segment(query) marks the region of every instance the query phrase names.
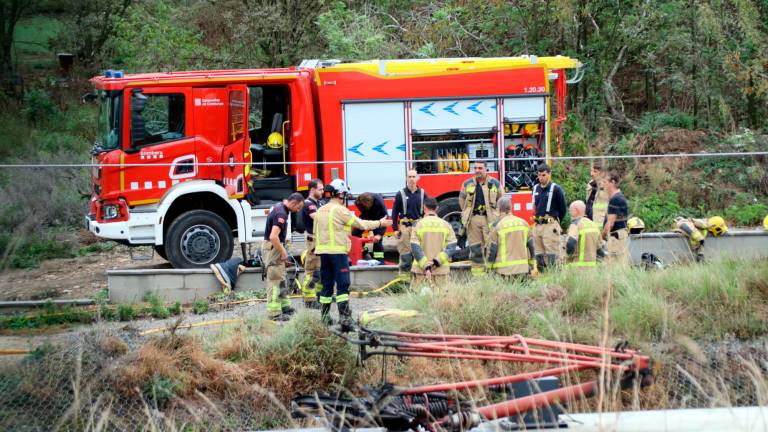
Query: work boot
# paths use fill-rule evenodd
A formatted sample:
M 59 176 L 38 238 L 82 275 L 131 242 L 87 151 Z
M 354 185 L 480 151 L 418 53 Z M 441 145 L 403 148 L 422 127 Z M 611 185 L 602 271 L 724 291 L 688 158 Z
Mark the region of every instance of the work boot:
M 345 301 L 337 304 L 339 312 L 339 322 L 342 332 L 350 332 L 354 330 L 354 323 L 352 317 L 351 310 L 349 306 L 349 302 Z
M 321 321 L 328 326 L 329 326 L 333 325 L 333 321 L 330 315 L 331 304 L 330 303 L 328 304 L 321 304 L 320 308 L 321 312 Z
M 318 301 L 313 299 L 314 300 L 309 300 L 304 302 L 304 307 L 308 309 L 320 309 L 320 305 Z
M 281 310 L 282 314 L 287 315 L 292 315 L 297 311 L 291 306 L 285 306 L 281 308 Z

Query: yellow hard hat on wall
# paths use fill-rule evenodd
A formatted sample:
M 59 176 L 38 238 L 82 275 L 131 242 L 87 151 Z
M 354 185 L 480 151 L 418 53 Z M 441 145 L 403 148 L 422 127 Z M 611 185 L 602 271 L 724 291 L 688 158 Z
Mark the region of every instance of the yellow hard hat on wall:
M 627 222 L 627 227 L 630 233 L 635 234 L 641 233 L 645 228 L 643 220 L 638 217 L 631 217 Z
M 709 227 L 708 229 L 711 234 L 715 236 L 720 236 L 725 234 L 728 229 L 724 219 L 719 216 L 713 216 L 708 219 L 708 223 Z

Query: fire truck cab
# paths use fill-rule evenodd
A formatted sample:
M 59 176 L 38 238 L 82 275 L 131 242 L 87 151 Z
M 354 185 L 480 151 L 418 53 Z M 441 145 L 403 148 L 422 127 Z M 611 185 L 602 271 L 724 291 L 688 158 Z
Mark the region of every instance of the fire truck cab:
M 458 192 L 463 182 L 471 176 L 470 161 L 486 159 L 490 171 L 513 195 L 516 213 L 525 215 L 531 211 L 530 187 L 535 181 L 535 160 L 514 161 L 515 157 L 534 155 L 545 159 L 564 119 L 566 69 L 582 70 L 578 61 L 567 57 L 523 57 L 486 59 L 387 60 L 356 63 L 312 60 L 292 68 L 133 74 L 111 71 L 92 79 L 100 105 L 98 139 L 93 148 L 93 196 L 85 225 L 96 235 L 131 245 L 151 245 L 176 268 L 202 267 L 231 257 L 234 246 L 261 240 L 268 209 L 294 191 L 306 190 L 309 180 L 344 178 L 354 193 L 377 192 L 391 198 L 404 186 L 406 169 L 413 166 L 421 173 L 421 187 L 441 202 L 441 215 L 456 225 L 459 221 Z

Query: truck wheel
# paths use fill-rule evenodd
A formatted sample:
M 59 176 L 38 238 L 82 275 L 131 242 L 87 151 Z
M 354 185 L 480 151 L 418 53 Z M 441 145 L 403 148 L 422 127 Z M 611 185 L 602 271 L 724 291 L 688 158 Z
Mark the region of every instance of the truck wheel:
M 168 260 L 165 248 L 165 245 L 155 245 L 154 248 L 157 255 L 158 255 L 165 260 Z
M 461 220 L 461 210 L 458 197 L 452 197 L 439 201 L 438 216 L 448 222 L 452 226 L 457 238 L 459 247 L 463 248 L 466 241 L 466 236 L 459 236 L 459 233 L 462 227 Z
M 214 213 L 206 210 L 193 210 L 184 213 L 174 220 L 168 230 L 166 245 L 167 258 L 174 268 L 205 268 L 211 264 L 227 260 L 232 256 L 234 240 L 231 228 L 221 217 Z

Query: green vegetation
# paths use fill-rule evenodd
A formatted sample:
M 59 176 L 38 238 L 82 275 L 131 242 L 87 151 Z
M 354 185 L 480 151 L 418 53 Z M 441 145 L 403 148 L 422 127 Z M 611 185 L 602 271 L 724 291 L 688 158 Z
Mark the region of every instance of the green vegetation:
M 203 314 L 208 312 L 209 308 L 209 302 L 204 299 L 194 300 L 192 307 L 192 309 L 195 314 Z
M 467 283 L 455 282 L 439 295 L 427 296 L 412 294 L 399 300 L 402 308 L 419 310 L 425 313 L 409 326 L 413 329 L 428 332 L 438 331 L 459 334 L 524 334 L 531 337 L 555 338 L 593 344 L 598 343 L 606 329 L 611 338 L 626 338 L 638 343 L 669 341 L 681 335 L 698 340 L 716 340 L 731 337 L 750 339 L 768 334 L 768 303 L 765 296 L 768 289 L 768 260 L 756 262 L 725 260 L 701 265 L 677 266 L 658 271 L 648 272 L 637 269 L 602 268 L 600 272 L 581 272 L 570 270 L 545 275 L 529 283 L 507 284 L 493 277 Z M 607 300 L 609 328 L 601 327 Z
M 307 58 L 336 58 L 345 59 L 504 56 L 520 53 L 574 56 L 587 66 L 584 81 L 570 87 L 562 155 L 602 155 L 686 152 L 767 150 L 765 119 L 768 115 L 768 78 L 763 70 L 768 58 L 768 7 L 759 1 L 689 2 L 678 0 L 619 3 L 600 0 L 585 2 L 493 2 L 469 0 L 355 2 L 282 0 L 275 2 L 148 0 L 74 2 L 66 3 L 43 0 L 7 0 L 21 7 L 19 16 L 3 16 L 3 28 L 13 28 L 12 37 L 0 36 L 0 163 L 86 163 L 95 137 L 95 106 L 80 103 L 80 96 L 90 88 L 87 79 L 109 67 L 134 72 L 166 70 L 292 66 Z M 649 230 L 667 229 L 670 218 L 679 212 L 698 217 L 722 213 L 732 225 L 754 225 L 768 205 L 768 161 L 757 158 L 707 158 L 654 161 L 606 161 L 606 166 L 623 174 L 633 213 L 644 218 Z M 0 269 L 36 267 L 42 260 L 98 252 L 74 238 L 87 207 L 91 188 L 88 168 L 0 168 L 0 202 L 11 203 L 0 208 Z M 588 162 L 556 163 L 554 180 L 565 187 L 569 200 L 582 198 L 589 175 Z M 55 54 L 63 52 L 75 54 L 74 66 L 66 78 L 60 72 Z

